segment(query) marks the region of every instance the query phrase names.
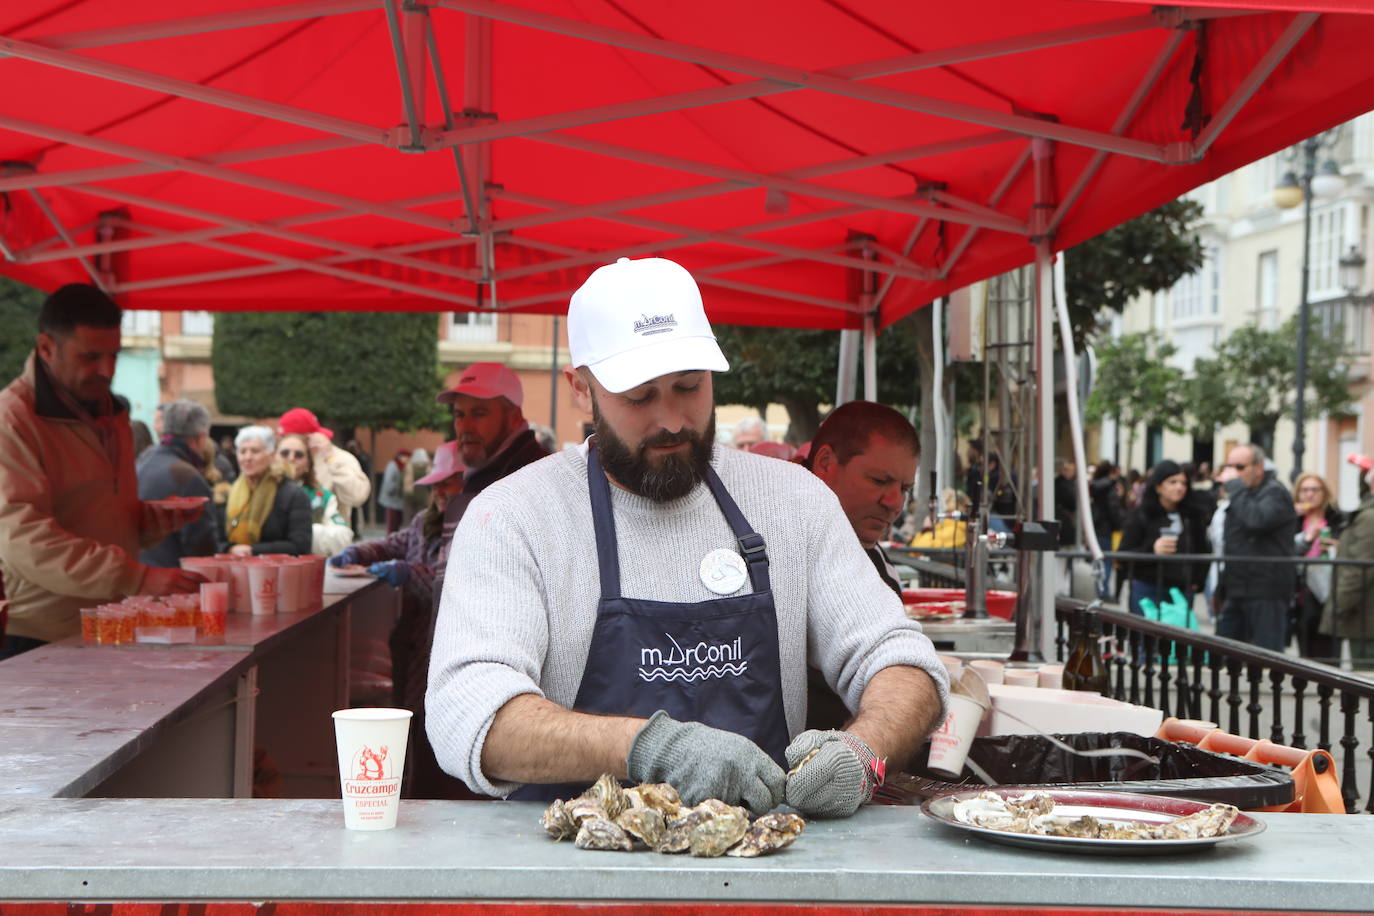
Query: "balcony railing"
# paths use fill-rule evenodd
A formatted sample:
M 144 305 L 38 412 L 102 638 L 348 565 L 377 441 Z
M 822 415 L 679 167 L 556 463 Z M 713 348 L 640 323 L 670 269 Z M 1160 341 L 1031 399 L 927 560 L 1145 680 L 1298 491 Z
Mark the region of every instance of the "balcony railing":
M 1348 356 L 1367 357 L 1371 354 L 1371 313 L 1374 309 L 1374 294 L 1366 294 L 1343 297 L 1310 304 L 1314 330 L 1328 337 L 1334 337 L 1342 342 L 1344 351 Z

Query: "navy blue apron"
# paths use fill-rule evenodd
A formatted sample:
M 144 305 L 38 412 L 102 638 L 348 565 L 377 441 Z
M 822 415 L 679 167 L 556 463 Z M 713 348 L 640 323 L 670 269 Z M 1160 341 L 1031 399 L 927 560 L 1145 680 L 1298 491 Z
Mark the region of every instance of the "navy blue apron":
M 783 705 L 777 623 L 764 540 L 750 526 L 712 467 L 706 466 L 704 478 L 736 537 L 738 551 L 746 561 L 753 592 L 688 603 L 625 598 L 621 595 L 619 562 L 609 483 L 592 445 L 588 452 L 588 481 L 597 546 L 601 588 L 594 631 L 574 710 L 588 713 L 648 717 L 661 708 L 676 720 L 699 722 L 749 737 L 785 769 L 785 748 L 790 743 Z M 585 790 L 586 784 L 526 785 L 509 797 L 524 800 L 571 798 Z

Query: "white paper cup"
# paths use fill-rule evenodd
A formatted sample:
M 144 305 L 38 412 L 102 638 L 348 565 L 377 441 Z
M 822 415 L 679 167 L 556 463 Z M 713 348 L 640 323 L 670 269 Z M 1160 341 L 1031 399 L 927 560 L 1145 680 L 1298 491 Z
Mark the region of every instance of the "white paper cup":
M 251 600 L 251 614 L 256 615 L 268 615 L 276 613 L 279 587 L 279 567 L 269 561 L 260 560 L 246 563 L 249 592 Z
M 184 570 L 195 572 L 203 576 L 207 581 L 227 581 L 228 574 L 223 563 L 214 557 L 198 556 L 194 557 L 183 557 L 179 559 L 180 567 Z
M 396 822 L 412 711 L 396 708 L 357 708 L 335 711 L 333 715 L 346 828 L 356 830 L 378 830 L 394 828 Z
M 315 598 L 314 582 L 317 577 L 314 560 L 309 556 L 302 556 L 294 559 L 288 563 L 294 568 L 296 577 L 297 595 L 297 611 L 312 611 L 317 610 Z
M 294 613 L 304 609 L 300 599 L 303 568 L 295 565 L 292 561 L 277 561 L 278 574 L 277 612 L 282 613 Z
M 1038 670 L 1040 688 L 1062 689 L 1063 664 L 1043 664 Z
M 967 667 L 974 669 L 981 675 L 987 684 L 1003 684 L 1004 670 L 1005 666 L 1001 661 L 982 659 L 968 661 Z
M 311 555 L 307 558 L 312 562 L 313 574 L 310 580 L 310 596 L 309 609 L 314 610 L 320 610 L 323 606 L 323 591 L 327 568 L 327 557 L 320 555 Z
M 1011 686 L 1034 687 L 1039 687 L 1039 674 L 1037 669 L 1031 668 L 1005 668 L 1003 674 L 1003 683 Z
M 971 745 L 985 711 L 977 701 L 959 694 L 950 694 L 949 699 L 949 714 L 939 729 L 931 735 L 928 769 L 947 778 L 956 779 L 961 775 Z
M 211 582 L 200 585 L 201 632 L 210 639 L 218 638 L 222 640 L 225 635 L 226 619 L 229 606 L 229 584 L 225 582 Z
M 946 669 L 952 681 L 956 680 L 959 676 L 963 668 L 963 661 L 957 657 L 946 655 L 939 655 L 938 658 Z
M 249 580 L 249 567 L 247 561 L 226 561 L 226 567 L 230 576 L 232 609 L 237 613 L 252 614 L 251 590 Z

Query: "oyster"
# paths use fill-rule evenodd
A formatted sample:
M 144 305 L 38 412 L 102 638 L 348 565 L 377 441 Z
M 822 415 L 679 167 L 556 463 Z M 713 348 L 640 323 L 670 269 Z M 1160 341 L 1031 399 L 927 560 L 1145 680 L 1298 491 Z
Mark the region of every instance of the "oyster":
M 1183 816 L 1156 828 L 1159 835 L 1152 838 L 1169 839 L 1207 838 L 1222 835 L 1226 832 L 1239 814 L 1239 808 L 1227 804 L 1215 803 L 1208 808 Z
M 703 805 L 681 811 L 679 816 L 668 821 L 660 844 L 656 847 L 657 851 L 665 853 L 679 853 L 689 851 L 693 830 L 702 823 L 710 819 L 713 815 L 712 811 Z
M 748 812 L 742 807 L 731 806 L 717 799 L 707 799 L 698 807 L 707 809 L 711 814 L 692 828 L 689 840 L 689 848 L 692 855 L 702 857 L 715 857 L 723 854 L 743 837 L 749 826 Z
M 612 821 L 599 817 L 591 817 L 582 822 L 575 840 L 576 847 L 583 849 L 618 851 L 632 851 L 632 844 L 630 838 L 622 828 Z
M 774 813 L 761 816 L 748 828 L 740 841 L 725 854 L 735 857 L 756 857 L 791 845 L 804 830 L 805 820 L 797 814 Z
M 602 775 L 585 794 L 588 797 L 597 800 L 605 811 L 609 819 L 613 820 L 630 805 L 625 796 L 625 791 L 615 777 L 608 773 Z
M 564 807 L 567 814 L 575 824 L 579 825 L 588 818 L 595 818 L 609 819 L 605 810 L 599 801 L 584 795 L 566 802 Z
M 637 839 L 650 848 L 656 848 L 662 840 L 665 832 L 665 821 L 663 815 L 656 809 L 644 806 L 627 808 L 616 819 L 616 823 L 631 836 Z
M 820 751 L 820 746 L 817 746 L 807 753 L 797 764 L 788 771 L 786 775 L 790 777 L 795 774 L 810 762 Z
M 676 817 L 683 807 L 679 793 L 672 785 L 665 783 L 643 783 L 628 791 L 635 791 L 646 806 L 657 810 L 666 817 Z
M 558 841 L 574 836 L 578 831 L 578 826 L 569 813 L 562 800 L 555 800 L 546 809 L 541 817 L 540 826 Z

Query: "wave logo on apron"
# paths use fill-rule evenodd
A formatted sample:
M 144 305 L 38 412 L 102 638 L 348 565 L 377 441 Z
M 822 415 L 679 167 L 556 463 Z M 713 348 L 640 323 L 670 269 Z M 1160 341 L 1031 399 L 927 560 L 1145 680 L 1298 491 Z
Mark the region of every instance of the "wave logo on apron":
M 679 680 L 689 682 L 712 678 L 719 679 L 744 675 L 748 667 L 748 660 L 742 658 L 742 637 L 737 637 L 728 643 L 712 644 L 702 641 L 684 649 L 670 634 L 664 633 L 672 647 L 666 653 L 660 648 L 642 647 L 639 677 L 646 682 Z

